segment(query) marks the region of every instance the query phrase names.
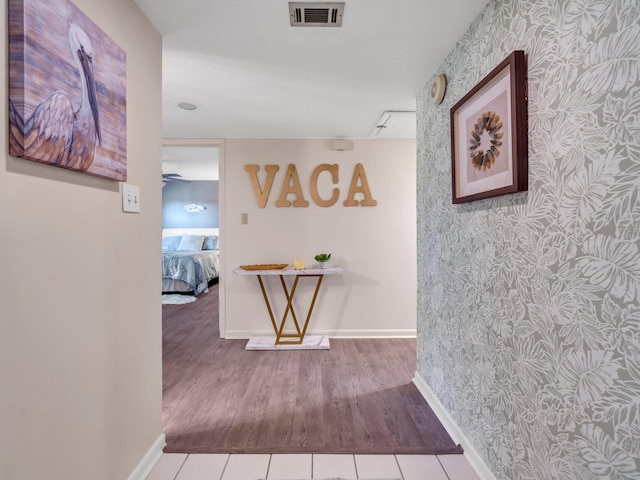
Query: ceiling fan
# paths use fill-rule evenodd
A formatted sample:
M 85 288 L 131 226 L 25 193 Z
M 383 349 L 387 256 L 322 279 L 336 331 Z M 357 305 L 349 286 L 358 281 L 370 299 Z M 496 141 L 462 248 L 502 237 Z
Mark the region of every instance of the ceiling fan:
M 162 176 L 163 186 L 170 182 L 189 183 L 191 183 L 191 181 L 183 179 L 181 175 L 176 173 L 166 173 L 168 174 L 163 173 Z

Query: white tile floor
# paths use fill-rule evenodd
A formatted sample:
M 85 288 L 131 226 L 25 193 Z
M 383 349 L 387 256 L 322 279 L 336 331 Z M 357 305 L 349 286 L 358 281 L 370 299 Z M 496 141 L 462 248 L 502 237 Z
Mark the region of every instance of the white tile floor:
M 363 455 L 295 454 L 231 454 L 163 454 L 146 480 L 255 480 L 262 479 L 277 480 L 322 479 L 337 477 L 348 479 L 379 479 L 383 478 L 403 480 L 479 480 L 479 478 L 463 455 Z

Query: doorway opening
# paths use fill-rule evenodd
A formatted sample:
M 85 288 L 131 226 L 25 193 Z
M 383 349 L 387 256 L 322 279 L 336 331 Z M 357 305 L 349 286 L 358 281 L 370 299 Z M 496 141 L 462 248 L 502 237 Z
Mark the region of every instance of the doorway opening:
M 222 181 L 224 168 L 224 144 L 223 140 L 207 139 L 164 139 L 162 151 L 162 221 L 163 237 L 190 234 L 205 234 L 205 241 L 202 246 L 202 250 L 212 249 L 217 250 L 219 264 L 217 268 L 216 278 L 207 278 L 209 285 L 213 282 L 218 283 L 219 295 L 219 335 L 224 338 L 225 327 L 224 302 L 224 277 L 218 273 L 224 271 L 224 209 L 222 204 L 224 197 L 224 186 Z M 166 283 L 163 275 L 163 292 Z M 212 240 L 217 244 L 206 244 Z

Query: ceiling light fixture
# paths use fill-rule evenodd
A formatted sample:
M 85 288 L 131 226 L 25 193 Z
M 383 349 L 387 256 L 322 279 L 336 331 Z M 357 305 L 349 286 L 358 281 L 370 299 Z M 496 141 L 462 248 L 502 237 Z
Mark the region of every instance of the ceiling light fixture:
M 198 108 L 198 106 L 192 103 L 188 102 L 181 102 L 177 104 L 178 107 L 184 110 L 191 111 L 197 110 Z
M 201 205 L 195 204 L 188 204 L 183 207 L 184 210 L 190 213 L 199 213 L 207 209 L 206 208 L 206 207 Z

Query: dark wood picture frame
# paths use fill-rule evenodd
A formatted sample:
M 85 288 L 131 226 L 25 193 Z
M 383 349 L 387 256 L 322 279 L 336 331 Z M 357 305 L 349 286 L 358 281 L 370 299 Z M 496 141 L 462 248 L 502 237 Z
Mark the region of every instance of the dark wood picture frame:
M 515 50 L 451 108 L 452 202 L 458 204 L 528 190 L 528 153 L 526 59 L 524 51 Z

